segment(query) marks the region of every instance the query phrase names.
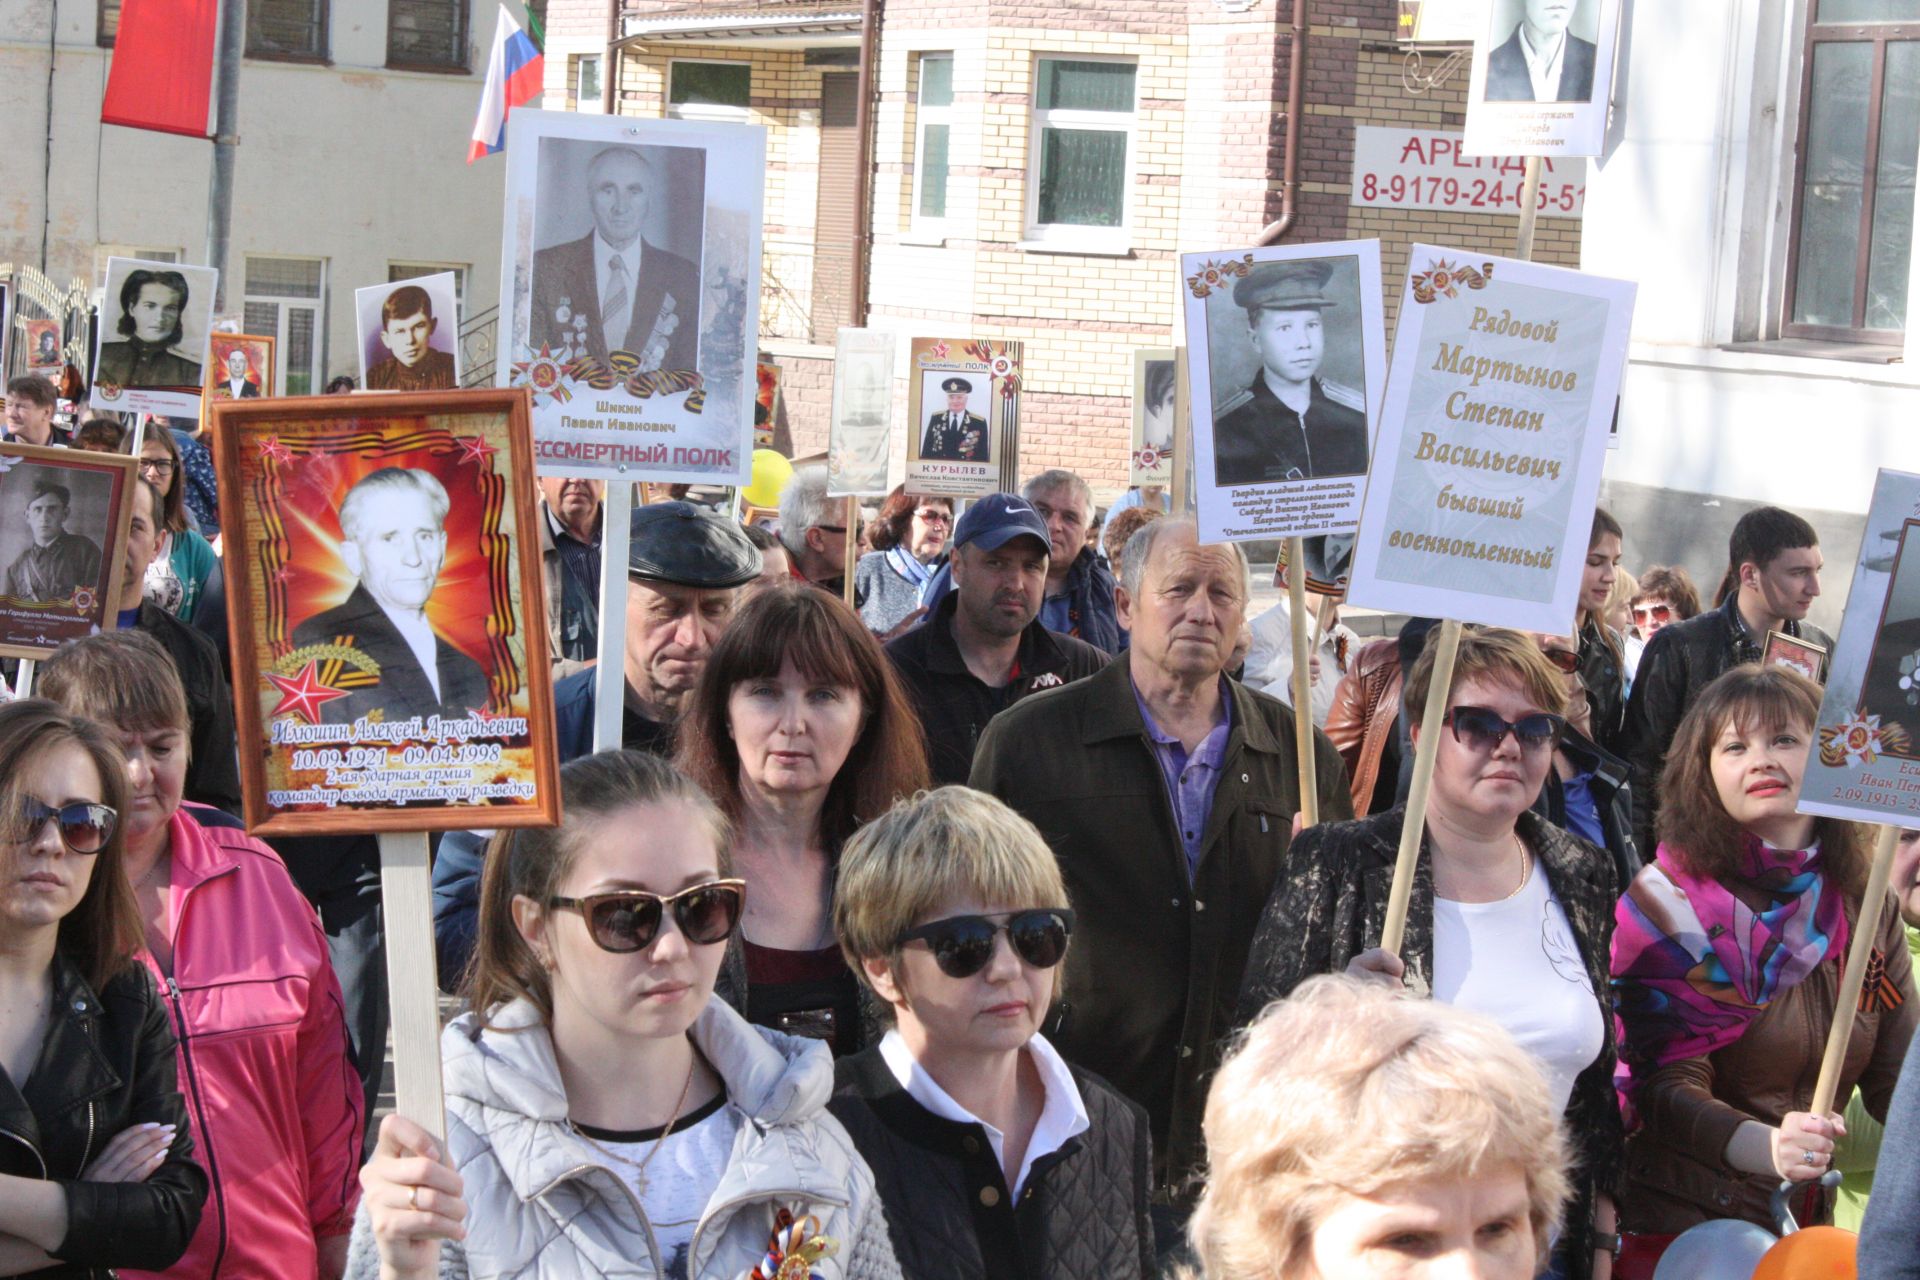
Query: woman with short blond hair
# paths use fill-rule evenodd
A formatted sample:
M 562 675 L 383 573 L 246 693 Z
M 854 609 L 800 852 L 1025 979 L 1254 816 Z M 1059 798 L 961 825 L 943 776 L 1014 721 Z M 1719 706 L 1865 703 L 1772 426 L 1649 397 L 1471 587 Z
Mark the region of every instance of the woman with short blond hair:
M 849 963 L 896 1023 L 877 1045 L 839 1063 L 833 1109 L 875 1174 L 903 1271 L 917 1280 L 1045 1280 L 1070 1274 L 1127 1280 L 1155 1275 L 1155 1243 L 1148 1207 L 1151 1161 L 1146 1113 L 1096 1078 L 1067 1065 L 1038 1031 L 1056 1001 L 1073 919 L 1058 864 L 1033 826 L 998 800 L 966 788 L 947 787 L 904 801 L 856 834 L 841 853 L 834 920 Z
M 1348 977 L 1311 978 L 1259 1017 L 1221 1067 L 1209 1093 L 1204 1122 L 1211 1176 L 1188 1232 L 1206 1280 L 1365 1280 L 1468 1273 L 1484 1280 L 1529 1280 L 1543 1265 L 1568 1192 L 1567 1147 L 1536 1062 L 1490 1019 Z

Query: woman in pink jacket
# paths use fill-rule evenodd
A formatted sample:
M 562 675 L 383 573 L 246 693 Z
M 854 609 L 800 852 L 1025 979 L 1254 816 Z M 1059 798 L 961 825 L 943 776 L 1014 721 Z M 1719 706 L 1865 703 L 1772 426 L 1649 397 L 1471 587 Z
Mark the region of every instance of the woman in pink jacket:
M 340 991 L 317 918 L 277 855 L 218 810 L 180 803 L 188 756 L 188 714 L 181 684 L 167 652 L 143 632 L 118 630 L 72 643 L 43 664 L 37 693 L 108 728 L 126 754 L 129 783 L 124 867 L 143 918 L 146 948 L 140 955 L 158 985 L 177 1037 L 179 1089 L 186 1099 L 196 1154 L 213 1188 L 188 1252 L 164 1274 L 196 1280 L 332 1280 L 340 1275 L 356 1200 L 364 1099 L 351 1059 Z

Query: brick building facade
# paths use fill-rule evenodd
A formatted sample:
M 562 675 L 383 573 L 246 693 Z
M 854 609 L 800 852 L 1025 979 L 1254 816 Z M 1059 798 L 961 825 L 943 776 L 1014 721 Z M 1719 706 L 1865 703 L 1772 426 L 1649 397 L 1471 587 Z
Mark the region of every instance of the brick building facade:
M 1286 0 L 886 0 L 878 38 L 867 324 L 909 337 L 980 335 L 1026 343 L 1021 449 L 1024 471 L 1065 465 L 1085 474 L 1104 498 L 1124 488 L 1134 349 L 1180 344 L 1178 254 L 1248 246 L 1280 213 L 1292 7 Z M 854 236 L 849 216 L 853 98 L 861 16 L 858 1 L 780 0 L 726 4 L 625 0 L 613 109 L 625 114 L 749 120 L 769 128 L 761 329 L 763 350 L 783 368 L 782 448 L 797 456 L 825 449 L 834 326 L 846 320 Z M 1350 204 L 1355 125 L 1461 128 L 1466 74 L 1422 94 L 1405 87 L 1405 53 L 1394 44 L 1395 0 L 1314 0 L 1310 9 L 1294 242 L 1376 237 L 1383 241 L 1390 321 L 1408 243 L 1419 238 L 1494 253 L 1512 248 L 1512 214 L 1360 208 Z M 591 110 L 609 32 L 609 0 L 549 0 L 548 105 Z M 1543 219 L 1534 255 L 1541 261 L 1578 265 L 1579 221 Z

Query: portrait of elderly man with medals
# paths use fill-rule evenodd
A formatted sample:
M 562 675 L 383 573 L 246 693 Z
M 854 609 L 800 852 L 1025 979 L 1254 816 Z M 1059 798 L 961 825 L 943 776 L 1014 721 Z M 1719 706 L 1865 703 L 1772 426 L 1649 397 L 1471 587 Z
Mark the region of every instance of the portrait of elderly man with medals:
M 1326 313 L 1342 306 L 1327 290 L 1335 267 L 1329 259 L 1308 259 L 1255 265 L 1233 288 L 1233 302 L 1245 310 L 1248 336 L 1260 365 L 1250 385 L 1215 410 L 1215 483 L 1222 487 L 1363 474 L 1369 465 L 1366 403 L 1362 391 L 1317 376 L 1326 353 Z
M 921 460 L 979 462 L 990 462 L 989 420 L 968 410 L 968 398 L 974 389 L 972 383 L 964 377 L 951 376 L 941 381 L 940 388 L 946 397 L 947 407 L 930 415 L 918 453 Z

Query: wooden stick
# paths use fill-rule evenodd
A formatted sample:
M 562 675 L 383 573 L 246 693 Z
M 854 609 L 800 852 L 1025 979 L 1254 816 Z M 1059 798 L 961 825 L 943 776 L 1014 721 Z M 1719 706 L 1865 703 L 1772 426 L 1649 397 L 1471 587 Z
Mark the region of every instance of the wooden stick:
M 1175 379 L 1175 419 L 1172 436 L 1174 455 L 1165 510 L 1173 517 L 1187 515 L 1193 457 L 1193 439 L 1191 430 L 1189 398 L 1186 389 L 1188 367 L 1186 346 L 1182 345 L 1175 349 L 1176 374 Z M 1179 307 L 1178 312 L 1184 315 L 1184 309 Z
M 599 627 L 596 652 L 594 746 L 596 751 L 615 750 L 622 746 L 625 697 L 625 644 L 628 572 L 634 487 L 622 479 L 607 483 L 603 509 L 601 578 L 599 596 Z
M 444 1141 L 445 1131 L 435 953 L 431 914 L 431 891 L 427 833 L 381 833 L 378 837 L 381 862 L 384 934 L 396 1081 L 396 1110 Z
M 1312 656 L 1309 625 L 1307 616 L 1304 538 L 1290 537 L 1287 544 L 1287 568 L 1292 649 L 1292 695 L 1300 789 L 1299 810 L 1304 828 L 1318 825 L 1317 771 L 1312 710 L 1310 662 Z
M 1441 622 L 1437 639 L 1430 638 L 1428 643 L 1438 645 L 1427 702 L 1421 722 L 1405 816 L 1380 947 L 1397 955 L 1402 947 L 1413 875 L 1424 833 L 1424 819 L 1461 636 L 1461 623 L 1449 618 Z
M 859 552 L 859 531 L 860 515 L 859 498 L 849 495 L 844 500 L 845 504 L 843 522 L 844 527 L 843 600 L 850 609 L 855 606 L 855 573 Z
M 24 700 L 32 697 L 36 671 L 36 659 L 22 658 L 18 664 L 14 693 L 14 698 Z
M 1823 1116 L 1834 1110 L 1835 1098 L 1867 966 L 1886 899 L 1892 857 L 1898 841 L 1899 828 L 1889 825 L 1879 828 L 1869 875 L 1836 1000 L 1836 1006 L 1810 1110 L 1813 1114 Z
M 1520 202 L 1519 224 L 1516 243 L 1516 258 L 1531 261 L 1540 194 L 1542 159 L 1538 155 L 1526 158 L 1523 179 L 1523 190 Z

